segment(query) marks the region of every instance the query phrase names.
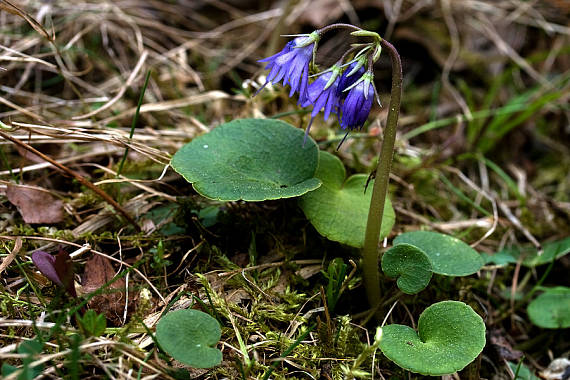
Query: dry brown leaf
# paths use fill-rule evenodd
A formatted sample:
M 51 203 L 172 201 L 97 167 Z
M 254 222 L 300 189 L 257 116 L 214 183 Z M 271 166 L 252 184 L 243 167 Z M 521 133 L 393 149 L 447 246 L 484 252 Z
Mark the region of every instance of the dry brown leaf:
M 17 207 L 25 222 L 32 224 L 36 223 L 45 224 L 49 224 L 61 222 L 64 217 L 62 201 L 54 197 L 47 191 L 43 189 L 13 184 L 8 184 L 6 194 L 9 201 Z
M 123 324 L 123 315 L 125 303 L 125 278 L 120 278 L 113 282 L 100 294 L 94 296 L 88 303 L 88 307 L 96 311 L 97 313 L 104 314 L 109 322 L 118 327 Z M 83 277 L 82 286 L 83 293 L 91 293 L 96 291 L 108 282 L 115 278 L 116 273 L 109 259 L 99 255 L 95 255 L 87 261 Z
M 35 163 L 41 163 L 46 162 L 37 155 L 27 151 L 21 147 L 20 146 L 16 146 L 16 151 L 25 159 Z
M 29 151 L 18 145 L 16 145 L 15 148 L 19 155 L 26 160 L 35 163 L 45 163 L 45 160 L 39 156 Z M 41 148 L 43 153 L 48 155 L 57 156 L 60 154 L 62 148 L 62 144 L 42 144 Z M 57 170 L 59 169 L 54 169 Z
M 489 341 L 491 348 L 495 350 L 496 354 L 502 359 L 516 362 L 523 356 L 522 352 L 514 349 L 509 341 L 505 332 L 500 329 L 491 329 L 489 332 Z

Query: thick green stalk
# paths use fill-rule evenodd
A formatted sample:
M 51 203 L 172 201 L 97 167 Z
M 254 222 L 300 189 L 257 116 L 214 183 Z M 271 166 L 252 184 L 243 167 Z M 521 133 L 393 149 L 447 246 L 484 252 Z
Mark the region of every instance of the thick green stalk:
M 382 224 L 383 213 L 388 187 L 389 177 L 393 155 L 402 89 L 402 70 L 400 57 L 393 45 L 382 39 L 382 48 L 389 52 L 392 64 L 392 81 L 391 96 L 387 120 L 378 164 L 375 179 L 366 229 L 363 253 L 363 268 L 364 282 L 370 307 L 375 308 L 381 300 L 380 279 L 378 266 L 379 254 L 379 236 Z

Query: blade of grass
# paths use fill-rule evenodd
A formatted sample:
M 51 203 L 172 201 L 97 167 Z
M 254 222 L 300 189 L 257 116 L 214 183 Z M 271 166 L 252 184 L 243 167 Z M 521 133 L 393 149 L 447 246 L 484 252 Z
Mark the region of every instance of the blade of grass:
M 502 87 L 508 76 L 512 75 L 512 70 L 510 70 L 494 78 L 483 100 L 483 102 L 480 108 L 484 110 L 491 108 L 495 100 L 499 94 L 499 91 Z M 483 129 L 485 124 L 486 118 L 482 118 L 475 120 L 468 126 L 467 131 L 467 140 L 470 147 L 475 145 Z
M 434 122 L 437 118 L 437 106 L 439 102 L 439 97 L 441 90 L 441 80 L 437 80 L 434 84 L 432 91 L 431 103 L 430 108 L 430 122 Z
M 563 95 L 562 91 L 548 93 L 543 95 L 531 103 L 530 104 L 526 103 L 523 112 L 510 121 L 506 122 L 502 120 L 499 122 L 494 121 L 485 131 L 485 138 L 481 140 L 477 147 L 480 152 L 484 153 L 492 149 L 501 139 L 504 136 L 510 131 L 523 123 L 531 117 L 538 111 L 550 102 L 558 99 Z
M 478 205 L 474 202 L 468 197 L 458 188 L 453 185 L 443 174 L 440 174 L 440 178 L 443 183 L 454 193 L 462 200 L 466 202 L 474 208 L 486 216 L 493 216 L 489 212 Z
M 485 109 L 472 113 L 472 120 L 484 119 L 493 116 L 493 118 L 485 128 L 481 127 L 481 130 L 477 130 L 477 134 L 472 133 L 472 143 L 484 152 L 485 144 L 481 141 L 491 140 L 491 144 L 495 144 L 498 138 L 502 137 L 506 133 L 532 116 L 536 111 L 544 106 L 548 103 L 561 97 L 565 93 L 562 89 L 566 84 L 568 80 L 568 75 L 562 75 L 552 79 L 553 86 L 556 86 L 562 90 L 552 92 L 548 92 L 531 102 L 531 97 L 541 89 L 540 85 L 524 93 L 513 98 L 504 106 L 497 109 Z M 429 122 L 410 131 L 402 136 L 405 139 L 410 139 L 426 132 L 451 125 L 458 122 L 463 122 L 470 121 L 463 115 L 458 115 Z M 509 122 L 508 120 L 511 114 L 523 111 L 521 114 Z M 494 131 L 492 138 L 487 136 L 488 131 Z M 497 131 L 501 132 L 506 131 L 497 135 Z M 492 98 L 486 100 L 492 102 Z M 497 85 L 499 88 L 501 81 Z
M 487 166 L 493 171 L 505 182 L 507 186 L 515 195 L 520 201 L 524 201 L 524 198 L 520 192 L 514 180 L 500 167 L 492 161 L 483 156 L 480 157 Z
M 521 194 L 517 185 L 515 181 L 498 165 L 489 159 L 480 154 L 476 153 L 467 153 L 460 155 L 457 159 L 458 161 L 473 160 L 481 160 L 488 167 L 500 177 L 504 182 L 508 188 L 517 198 L 521 203 L 525 203 L 525 197 Z
M 145 79 L 139 98 L 134 117 L 133 116 L 129 137 L 129 142 L 132 140 L 134 133 L 135 128 L 139 118 L 140 110 L 149 81 L 151 73 L 151 70 L 148 70 Z M 116 177 L 119 178 L 120 176 L 129 151 L 128 145 L 125 149 L 124 154 L 120 162 Z
M 143 360 L 144 363 L 146 363 L 149 361 L 153 354 L 153 351 L 149 351 L 148 353 Z M 140 366 L 137 375 L 137 380 L 141 380 L 144 367 L 142 366 Z M 148 330 L 151 334 L 149 334 L 153 339 L 156 345 L 158 343 L 155 339 L 153 334 Z
M 228 306 L 228 316 L 232 325 L 237 340 L 246 366 L 247 371 L 249 372 L 253 364 L 253 362 L 248 353 L 247 347 L 235 323 L 235 321 L 231 311 Z
M 518 375 L 524 361 L 525 357 L 523 356 L 518 363 L 515 369 L 514 374 L 514 378 L 515 380 L 519 378 Z
M 18 183 L 18 179 L 14 174 L 8 160 L 2 147 L 0 145 L 0 158 L 4 166 L 4 167 L 8 168 L 10 175 L 16 182 L 17 183 Z
M 468 120 L 463 114 L 450 117 L 427 123 L 412 130 L 403 135 L 402 138 L 407 140 L 432 130 L 448 126 L 458 122 L 463 122 Z M 512 104 L 496 109 L 490 109 L 478 111 L 472 113 L 472 119 L 478 119 L 485 118 L 496 115 L 506 115 L 518 112 L 526 108 L 525 104 Z

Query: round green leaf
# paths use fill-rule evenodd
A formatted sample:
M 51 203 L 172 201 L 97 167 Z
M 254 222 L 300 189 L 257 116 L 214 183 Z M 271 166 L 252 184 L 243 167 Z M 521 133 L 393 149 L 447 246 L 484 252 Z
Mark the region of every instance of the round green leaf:
M 220 324 L 210 315 L 200 311 L 191 309 L 186 310 L 179 310 L 167 313 L 158 323 L 156 329 L 156 337 L 161 347 L 175 359 L 180 362 L 196 368 L 210 368 L 220 364 L 222 359 L 222 355 L 221 351 L 214 347 L 218 342 L 221 336 Z
M 548 290 L 544 293 L 540 295 L 528 305 L 527 310 L 530 320 L 536 325 L 545 328 L 557 329 L 570 327 L 570 288 L 566 287 L 557 287 Z
M 244 200 L 249 201 L 259 201 L 300 196 L 319 187 L 320 182 L 315 176 L 318 160 L 318 148 L 315 142 L 309 138 L 303 147 L 303 131 L 279 120 L 263 119 L 240 119 L 219 126 L 208 133 L 196 138 L 181 148 L 172 158 L 171 166 L 188 181 L 192 183 L 195 190 L 204 197 L 226 201 Z
M 299 203 L 306 216 L 320 234 L 331 240 L 359 248 L 364 245 L 364 238 L 373 185 L 373 181 L 370 182 L 366 193 L 364 191 L 368 176 L 363 174 L 357 174 L 350 177 L 345 181 L 346 171 L 341 161 L 335 156 L 327 152 L 321 151 L 319 157 L 319 164 L 315 176 L 321 180 L 322 184 L 318 189 L 304 195 L 299 199 Z M 388 197 L 385 202 L 383 221 L 381 229 L 380 238 L 386 237 L 393 227 L 395 220 L 395 214 Z
M 462 369 L 475 359 L 482 351 L 485 345 L 485 326 L 482 318 L 467 305 L 457 301 L 443 301 L 430 306 L 421 314 L 418 323 L 418 333 L 410 327 L 396 324 L 383 327 L 383 332 L 380 348 L 384 355 L 404 369 L 425 375 L 439 376 L 456 372 Z
M 399 289 L 406 294 L 416 294 L 425 288 L 428 284 L 432 276 L 432 266 L 427 254 L 415 246 L 408 244 L 397 244 L 384 253 L 382 257 L 381 264 L 383 272 L 388 276 L 393 278 L 397 278 L 397 284 Z
M 477 272 L 484 264 L 483 258 L 471 247 L 457 238 L 451 236 L 429 231 L 413 231 L 398 235 L 394 241 L 394 244 L 408 243 L 417 247 L 424 251 L 428 256 L 433 267 L 433 272 L 443 275 L 452 276 L 466 276 Z

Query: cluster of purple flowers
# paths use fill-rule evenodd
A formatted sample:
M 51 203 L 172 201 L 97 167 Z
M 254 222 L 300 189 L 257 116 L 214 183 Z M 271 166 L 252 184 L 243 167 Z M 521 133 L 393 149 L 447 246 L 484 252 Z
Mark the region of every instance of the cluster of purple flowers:
M 342 129 L 354 130 L 362 127 L 369 115 L 375 95 L 374 87 L 372 83 L 373 73 L 365 70 L 366 55 L 344 65 L 339 62 L 327 70 L 319 74 L 313 82 L 309 84 L 309 65 L 314 56 L 319 38 L 318 34 L 314 33 L 298 37 L 287 43 L 285 47 L 279 53 L 259 61 L 268 63 L 265 68 L 270 71 L 262 88 L 269 83 L 280 83 L 290 86 L 290 96 L 299 93 L 299 103 L 302 107 L 313 106 L 310 122 L 305 132 L 308 133 L 314 117 L 324 108 L 324 119 L 327 120 L 331 112 L 336 114 Z

